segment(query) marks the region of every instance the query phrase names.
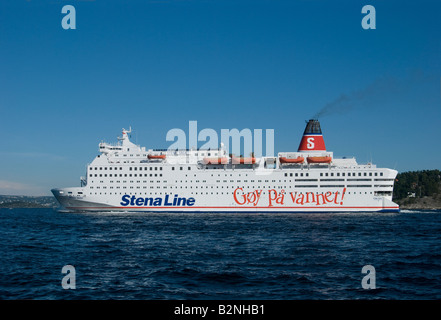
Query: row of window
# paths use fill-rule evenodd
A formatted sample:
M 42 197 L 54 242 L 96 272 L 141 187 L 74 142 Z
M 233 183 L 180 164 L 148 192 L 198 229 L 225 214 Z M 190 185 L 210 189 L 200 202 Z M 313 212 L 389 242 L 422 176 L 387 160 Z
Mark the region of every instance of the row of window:
M 89 174 L 89 177 L 132 177 L 132 174 Z M 133 174 L 133 177 L 162 177 L 162 174 Z
M 162 174 L 133 174 L 133 177 L 162 177 Z M 216 180 L 216 183 L 241 183 L 242 180 Z M 300 182 L 318 182 L 318 179 L 295 179 L 295 181 Z M 344 179 L 334 179 L 336 180 L 328 179 L 320 179 L 321 182 L 340 181 L 344 181 Z M 346 185 L 327 185 L 321 184 L 322 187 L 343 187 Z M 349 183 L 348 187 L 371 187 L 371 185 L 350 185 Z M 297 185 L 297 187 L 317 187 L 317 185 L 311 185 Z M 194 183 L 207 183 L 207 180 L 195 180 Z M 393 181 L 393 179 L 375 179 L 375 181 Z M 193 180 L 188 181 L 184 181 L 180 180 L 180 183 L 188 183 L 193 184 Z M 366 179 L 347 179 L 353 181 L 363 181 Z M 167 183 L 167 180 L 160 180 L 156 183 Z M 375 187 L 392 186 L 394 185 L 375 185 Z M 124 174 L 124 177 L 132 177 L 132 174 Z M 286 179 L 282 182 L 292 182 L 292 180 L 286 180 Z M 248 184 L 248 180 L 243 180 L 243 182 Z M 249 182 L 254 183 L 256 180 L 250 180 Z M 118 177 L 118 174 L 114 174 L 113 177 Z M 262 183 L 262 180 L 258 180 L 257 183 Z M 269 183 L 269 180 L 265 180 L 264 183 Z M 115 181 L 110 180 L 109 183 L 114 183 Z M 123 177 L 123 174 L 119 174 L 119 177 Z M 92 185 L 94 182 L 92 179 L 90 182 Z M 177 179 L 173 183 L 179 183 Z M 271 180 L 273 183 L 277 182 L 276 180 Z M 104 181 L 99 181 L 99 183 L 104 183 Z M 116 183 L 121 183 L 121 181 L 116 181 Z M 127 181 L 122 181 L 122 183 L 127 183 Z M 136 183 L 141 183 L 141 181 L 136 181 Z M 104 177 L 107 177 L 107 174 L 104 174 Z M 109 174 L 109 177 L 112 177 L 112 174 Z M 283 181 L 281 180 L 277 181 L 280 183 Z M 143 183 L 147 183 L 147 181 L 142 181 Z M 256 188 L 260 188 L 260 186 L 255 186 Z M 102 177 L 103 173 L 98 176 Z M 90 178 L 94 175 L 90 174 Z M 97 177 L 97 173 L 93 176 Z M 130 181 L 130 183 L 134 183 L 134 181 Z M 150 183 L 154 183 L 154 181 L 150 181 Z M 270 187 L 269 185 L 265 187 Z M 368 181 L 372 181 L 371 179 Z
M 145 177 L 162 177 L 162 174 L 138 174 L 89 174 L 89 177 Z M 316 182 L 320 180 L 316 179 L 295 179 L 295 181 L 302 182 Z M 345 179 L 320 179 L 321 182 L 340 181 L 345 181 Z M 372 179 L 347 179 L 347 181 L 372 181 Z M 392 181 L 395 179 L 374 179 L 374 181 Z M 240 183 L 242 180 L 230 180 L 229 182 L 235 183 Z M 222 180 L 216 180 L 216 183 L 220 183 Z M 196 184 L 200 182 L 200 180 L 195 180 Z M 250 180 L 251 184 L 255 182 L 255 180 Z M 203 184 L 207 182 L 206 180 L 202 180 Z M 248 180 L 244 180 L 243 182 L 248 183 Z M 221 182 L 228 182 L 228 180 L 224 180 Z M 276 182 L 276 180 L 271 180 L 271 182 Z M 258 180 L 257 182 L 262 182 L 262 180 Z M 270 182 L 269 180 L 265 180 L 265 182 Z M 175 183 L 179 182 L 176 179 Z M 280 179 L 279 182 L 283 182 Z M 284 182 L 288 182 L 285 179 Z M 290 179 L 289 182 L 293 182 Z M 194 181 L 190 181 L 191 184 Z M 183 183 L 182 179 L 180 182 Z M 93 183 L 93 181 L 90 182 Z M 109 181 L 112 182 L 114 181 Z M 103 183 L 105 182 L 100 182 Z
M 162 166 L 143 166 L 139 167 L 133 166 L 135 167 L 130 166 L 129 169 L 129 171 L 145 171 L 149 170 L 151 171 L 156 170 L 157 172 L 158 168 L 159 168 L 162 172 L 163 168 Z M 89 170 L 96 170 L 94 171 L 101 170 L 123 170 L 123 167 L 115 167 L 109 166 L 111 167 L 89 167 Z M 182 166 L 178 167 L 173 167 L 175 166 L 171 167 L 172 171 L 173 171 L 177 168 L 182 171 L 185 168 Z M 187 170 L 190 171 L 191 169 L 190 165 L 189 167 L 188 165 Z
M 345 193 L 345 194 L 351 194 L 355 195 L 359 194 L 390 195 L 388 196 L 392 195 L 392 192 L 388 191 L 379 191 L 371 192 L 373 191 L 367 192 L 368 191 L 362 192 L 349 192 L 351 191 Z M 130 193 L 130 195 L 145 195 L 149 196 L 156 195 L 164 195 L 168 194 L 172 195 L 174 193 L 170 192 L 163 192 L 165 193 L 159 192 L 149 192 L 151 193 L 143 192 L 132 192 L 134 193 Z M 197 194 L 204 195 L 221 195 L 225 194 L 226 195 L 230 195 L 234 193 L 232 192 L 192 192 L 189 194 L 194 195 L 199 195 Z M 89 192 L 89 195 L 125 195 L 128 193 L 124 192 Z M 302 195 L 302 192 L 297 193 Z M 311 192 L 307 192 L 306 194 L 310 193 Z
M 303 173 L 284 173 L 285 177 L 291 176 L 290 177 L 296 176 L 294 177 L 303 176 Z M 334 174 L 333 172 L 329 173 L 327 172 L 325 173 L 321 172 L 320 175 L 320 177 L 324 176 L 328 177 L 329 176 L 334 176 Z M 335 176 L 339 177 L 340 176 L 344 176 L 347 174 L 344 172 L 337 172 L 336 171 Z M 371 172 L 363 172 L 363 176 L 373 176 L 373 173 Z M 354 172 L 349 172 L 348 171 L 347 176 L 357 176 L 357 174 Z M 358 172 L 358 177 L 359 176 L 362 176 L 362 172 Z M 374 176 L 378 176 L 378 172 L 374 172 Z M 381 172 L 380 171 L 379 176 L 383 176 L 383 172 Z M 305 176 L 308 176 L 308 173 L 306 173 Z
M 394 187 L 391 185 L 338 185 L 297 185 L 293 186 L 266 186 L 261 188 L 285 189 L 289 190 L 291 188 L 345 188 L 343 187 L 352 188 L 369 188 L 376 187 L 374 188 L 385 187 Z M 179 186 L 164 186 L 160 188 L 163 189 L 209 189 L 236 189 L 240 186 Z M 157 189 L 157 186 L 153 185 L 149 185 L 137 186 L 129 185 L 131 186 L 116 186 L 115 189 L 128 189 L 126 188 L 133 189 L 146 189 L 148 188 L 153 189 Z M 90 189 L 112 189 L 115 187 L 111 186 L 107 187 L 108 186 L 90 186 Z M 245 189 L 248 187 L 242 186 L 239 188 Z M 259 190 L 260 185 L 255 187 Z M 116 183 L 120 183 L 120 181 L 116 181 Z M 123 181 L 124 184 L 126 181 Z
M 142 171 L 143 169 L 144 168 L 145 171 L 150 170 L 150 171 L 155 170 L 157 171 L 159 167 L 159 170 L 162 170 L 162 167 L 160 167 L 154 166 L 156 167 L 149 166 L 151 167 L 146 166 L 144 167 L 130 167 L 129 168 L 130 171 L 134 170 L 135 171 L 139 169 L 139 171 Z M 96 170 L 94 171 L 101 170 L 123 170 L 123 167 L 114 167 L 110 166 L 112 167 L 89 167 L 89 170 Z
M 151 170 L 149 171 L 156 170 L 161 170 L 164 168 L 161 166 L 157 166 L 151 167 L 153 166 L 135 167 L 129 167 L 129 171 L 140 171 L 145 170 L 143 171 Z M 113 167 L 89 167 L 89 170 L 122 170 L 122 167 Z M 383 172 L 373 172 L 375 173 L 369 172 L 358 172 L 358 176 L 383 176 Z M 284 177 L 292 176 L 299 177 L 297 176 L 304 177 L 302 176 L 308 177 L 310 173 L 284 173 Z M 327 172 L 325 173 L 321 172 L 320 174 L 321 178 L 323 176 L 329 177 L 327 176 L 334 176 L 333 172 L 329 173 Z M 346 174 L 345 172 L 335 172 L 335 176 L 339 177 L 340 176 L 345 176 Z M 348 176 L 357 176 L 357 173 L 353 172 L 347 172 L 347 177 Z M 179 170 L 184 170 L 184 166 L 178 166 Z M 187 170 L 191 170 L 191 166 L 187 166 Z M 172 166 L 172 171 L 174 171 L 176 167 Z

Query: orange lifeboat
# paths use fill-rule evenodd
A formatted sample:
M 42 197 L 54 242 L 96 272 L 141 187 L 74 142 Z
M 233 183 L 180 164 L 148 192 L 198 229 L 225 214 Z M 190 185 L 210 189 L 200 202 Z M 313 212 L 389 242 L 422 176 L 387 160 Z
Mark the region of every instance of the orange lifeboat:
M 296 158 L 292 158 L 280 157 L 279 159 L 281 163 L 288 164 L 294 164 L 303 163 L 304 161 L 304 157 L 299 156 Z
M 148 159 L 153 160 L 162 160 L 166 158 L 166 155 L 153 155 L 149 154 L 148 157 Z
M 228 163 L 228 159 L 227 157 L 224 157 L 220 158 L 204 158 L 203 161 L 206 164 L 226 164 Z
M 329 156 L 325 156 L 321 157 L 307 157 L 307 162 L 310 163 L 330 163 L 332 160 L 333 159 Z
M 245 158 L 242 157 L 238 158 L 233 156 L 232 159 L 232 164 L 255 164 L 256 160 L 257 159 L 253 157 Z

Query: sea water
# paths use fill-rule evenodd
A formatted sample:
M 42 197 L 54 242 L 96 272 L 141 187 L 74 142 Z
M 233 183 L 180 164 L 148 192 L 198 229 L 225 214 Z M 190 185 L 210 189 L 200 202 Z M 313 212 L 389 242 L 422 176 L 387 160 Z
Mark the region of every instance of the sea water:
M 266 300 L 341 299 L 441 299 L 441 211 L 402 211 L 398 213 L 270 214 L 245 214 L 105 213 L 64 213 L 49 209 L 0 209 L 0 299 L 141 299 L 145 300 L 158 299 L 262 299 Z M 366 276 L 371 287 L 366 287 Z

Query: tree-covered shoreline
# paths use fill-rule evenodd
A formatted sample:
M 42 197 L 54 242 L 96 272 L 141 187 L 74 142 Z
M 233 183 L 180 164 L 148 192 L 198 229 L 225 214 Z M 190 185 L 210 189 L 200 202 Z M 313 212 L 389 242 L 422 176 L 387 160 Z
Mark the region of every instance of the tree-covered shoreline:
M 436 169 L 437 170 L 431 170 L 411 171 L 399 173 L 396 178 L 393 195 L 393 200 L 402 207 L 417 208 L 441 208 L 441 171 Z

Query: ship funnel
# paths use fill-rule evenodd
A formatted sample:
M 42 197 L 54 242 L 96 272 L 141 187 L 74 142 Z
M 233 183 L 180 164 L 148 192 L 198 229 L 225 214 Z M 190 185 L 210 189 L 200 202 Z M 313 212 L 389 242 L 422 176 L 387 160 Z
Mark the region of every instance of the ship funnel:
M 310 119 L 307 123 L 305 130 L 298 149 L 298 152 L 307 152 L 316 151 L 321 152 L 326 151 L 325 145 L 320 125 L 319 121 L 314 119 Z

